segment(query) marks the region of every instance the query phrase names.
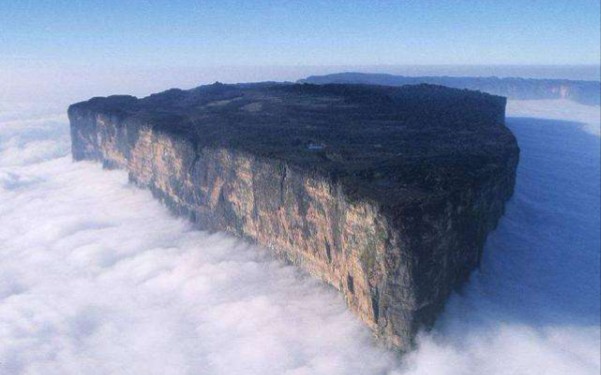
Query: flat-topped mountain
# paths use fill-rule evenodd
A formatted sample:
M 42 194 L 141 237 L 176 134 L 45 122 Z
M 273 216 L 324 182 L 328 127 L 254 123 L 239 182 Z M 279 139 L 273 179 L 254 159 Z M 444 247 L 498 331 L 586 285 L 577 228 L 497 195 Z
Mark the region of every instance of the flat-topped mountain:
M 401 88 L 353 85 L 284 85 L 280 84 L 232 85 L 215 84 L 186 91 L 175 89 L 141 99 L 125 96 L 98 98 L 71 107 L 85 109 L 148 125 L 159 131 L 181 135 L 198 147 L 220 147 L 229 148 L 283 161 L 322 173 L 342 183 L 348 188 L 389 204 L 394 201 L 405 200 L 414 194 L 449 191 L 471 181 L 475 174 L 512 150 L 506 150 L 507 144 L 513 142 L 512 134 L 503 126 L 505 98 L 429 85 L 410 86 Z M 394 194 L 399 189 L 404 194 Z
M 478 265 L 486 236 L 495 227 L 513 190 L 519 151 L 515 138 L 504 125 L 505 98 L 469 91 L 430 85 L 395 87 L 335 84 L 325 85 L 267 83 L 227 85 L 218 83 L 189 90 L 173 89 L 141 99 L 129 96 L 98 97 L 69 107 L 74 160 L 88 159 L 102 161 L 106 167 L 127 169 L 133 182 L 149 188 L 175 212 L 190 217 L 200 228 L 226 231 L 258 242 L 340 290 L 352 309 L 385 343 L 407 351 L 419 327 L 431 327 L 450 292 L 468 278 L 470 271 Z
M 510 99 L 523 100 L 558 99 L 566 99 L 588 105 L 601 105 L 601 83 L 597 81 L 569 80 L 565 79 L 532 79 L 513 77 L 500 78 L 496 77 L 460 77 L 438 76 L 417 76 L 417 77 L 383 74 L 348 72 L 350 73 L 340 73 L 318 76 L 311 76 L 298 82 L 318 84 L 366 84 L 392 86 L 397 86 L 423 84 L 433 84 L 456 88 L 482 91 L 491 94 L 504 96 Z

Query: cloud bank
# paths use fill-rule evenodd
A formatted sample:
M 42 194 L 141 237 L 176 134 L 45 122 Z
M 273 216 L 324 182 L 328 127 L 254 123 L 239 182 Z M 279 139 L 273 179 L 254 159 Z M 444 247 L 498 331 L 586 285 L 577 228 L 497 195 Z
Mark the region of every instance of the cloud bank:
M 600 170 L 599 107 L 584 106 L 567 101 L 515 101 L 508 104 L 508 125 L 517 136 L 521 154 L 516 191 L 498 228 L 488 238 L 481 270 L 475 273 L 461 294 L 453 296 L 436 330 L 431 335 L 422 335 L 420 349 L 411 356 L 412 374 L 596 374 L 600 372 L 600 246 Z
M 522 150 L 516 193 L 498 229 L 489 237 L 483 265 L 463 291 L 453 297 L 434 331 L 420 335 L 418 350 L 402 359 L 373 345 L 368 331 L 346 310 L 343 300 L 332 290 L 274 259 L 264 250 L 223 234 L 194 231 L 188 223 L 173 217 L 147 192 L 128 185 L 125 172 L 103 171 L 96 163 L 71 163 L 67 119 L 61 106 L 0 105 L 0 374 L 236 374 L 598 374 L 600 369 L 599 276 L 599 109 L 555 101 L 511 102 L 509 125 L 516 134 Z

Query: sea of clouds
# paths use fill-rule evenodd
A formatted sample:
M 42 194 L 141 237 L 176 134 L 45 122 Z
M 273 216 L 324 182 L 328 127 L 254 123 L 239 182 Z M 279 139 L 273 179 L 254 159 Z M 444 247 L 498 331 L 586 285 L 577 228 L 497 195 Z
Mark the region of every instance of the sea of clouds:
M 338 293 L 294 269 L 271 258 L 267 251 L 224 234 L 195 231 L 187 222 L 173 217 L 146 191 L 130 186 L 123 171 L 103 171 L 98 164 L 71 161 L 68 123 L 63 104 L 0 103 L 0 374 L 374 374 L 598 374 L 600 370 L 600 212 L 599 107 L 588 107 L 565 101 L 510 102 L 508 124 L 515 133 L 522 151 L 516 191 L 497 230 L 489 236 L 481 269 L 474 273 L 468 285 L 450 299 L 446 310 L 433 331 L 420 334 L 418 349 L 402 359 L 374 345 L 367 329 L 347 310 Z

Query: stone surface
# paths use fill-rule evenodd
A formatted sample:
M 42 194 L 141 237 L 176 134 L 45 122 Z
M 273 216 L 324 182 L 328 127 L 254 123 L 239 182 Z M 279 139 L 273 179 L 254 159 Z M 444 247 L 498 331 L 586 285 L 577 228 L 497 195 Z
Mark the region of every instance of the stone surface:
M 128 96 L 99 97 L 69 107 L 74 160 L 99 160 L 105 167 L 127 169 L 132 182 L 150 189 L 176 213 L 190 217 L 201 229 L 222 230 L 255 241 L 340 290 L 352 311 L 360 317 L 381 341 L 404 352 L 411 348 L 418 327 L 431 327 L 452 290 L 461 285 L 478 265 L 486 236 L 496 225 L 513 190 L 519 153 L 515 138 L 504 125 L 505 98 L 430 85 L 407 86 L 399 88 L 350 85 L 308 85 L 267 83 L 231 85 L 216 84 L 185 91 L 175 89 L 141 99 Z

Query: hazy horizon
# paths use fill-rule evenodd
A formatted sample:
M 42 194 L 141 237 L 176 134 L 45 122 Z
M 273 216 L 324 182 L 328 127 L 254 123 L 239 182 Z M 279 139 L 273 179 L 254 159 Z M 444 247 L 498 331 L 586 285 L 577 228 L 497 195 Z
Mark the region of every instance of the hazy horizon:
M 593 0 L 580 1 L 554 0 L 541 3 L 516 0 L 442 3 L 428 0 L 379 3 L 360 0 L 355 1 L 255 2 L 177 0 L 159 4 L 111 0 L 102 2 L 61 0 L 50 2 L 31 0 L 23 2 L 3 2 L 0 10 L 0 100 L 17 97 L 26 99 L 30 91 L 50 96 L 59 89 L 77 95 L 73 100 L 82 100 L 92 96 L 115 94 L 145 95 L 173 87 L 188 88 L 217 81 L 232 83 L 271 80 L 296 80 L 310 75 L 351 71 L 415 75 L 488 75 L 542 78 L 600 79 L 599 67 L 601 56 L 599 21 L 601 3 Z
M 48 100 L 56 102 L 56 95 L 61 92 L 68 95 L 61 95 L 64 106 L 96 96 L 104 96 L 116 94 L 127 94 L 141 97 L 172 88 L 186 89 L 215 82 L 232 83 L 268 81 L 294 81 L 310 76 L 346 72 L 381 73 L 412 76 L 438 75 L 457 76 L 479 76 L 516 77 L 542 79 L 601 80 L 601 66 L 589 65 L 461 65 L 393 65 L 365 66 L 358 65 L 310 66 L 225 66 L 203 67 L 132 67 L 72 66 L 67 69 L 63 65 L 31 64 L 0 70 L 0 80 L 4 83 L 0 90 L 0 100 L 9 101 Z

